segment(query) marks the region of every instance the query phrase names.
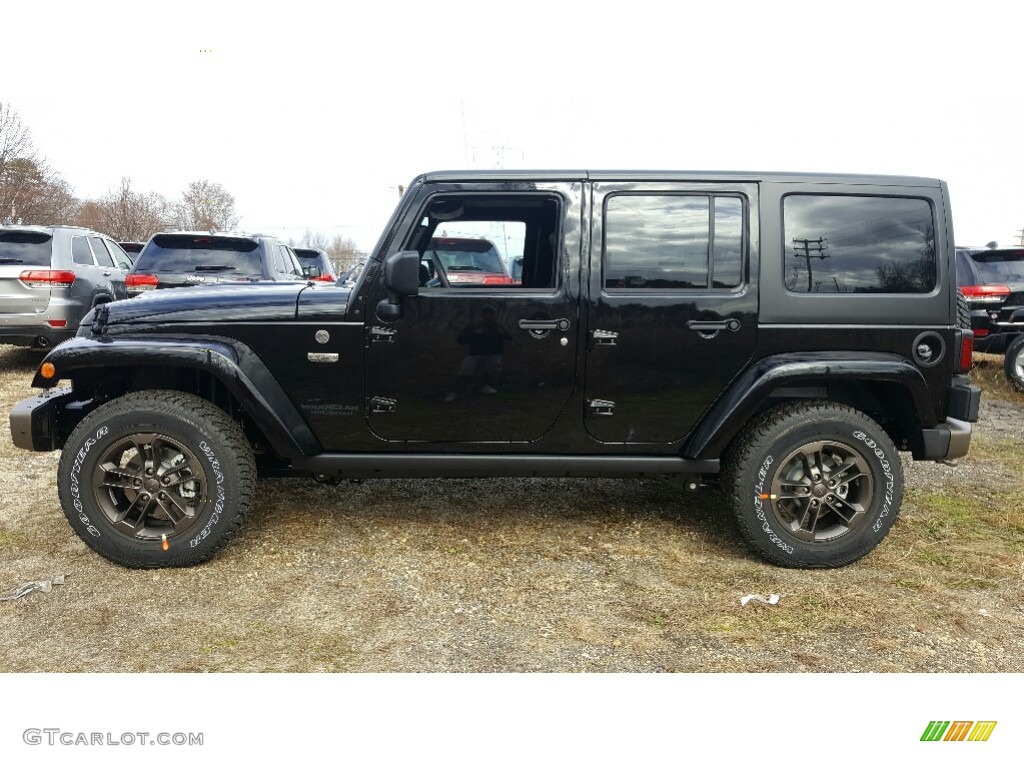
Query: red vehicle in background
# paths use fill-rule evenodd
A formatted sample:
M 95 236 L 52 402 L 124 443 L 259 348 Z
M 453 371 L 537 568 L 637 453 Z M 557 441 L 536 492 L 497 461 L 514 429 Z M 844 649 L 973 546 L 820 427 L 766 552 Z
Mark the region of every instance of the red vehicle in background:
M 495 245 L 489 240 L 481 238 L 436 237 L 431 239 L 421 264 L 421 284 L 435 286 L 506 285 L 514 283 Z
M 320 249 L 306 248 L 293 248 L 294 252 L 299 261 L 304 276 L 315 281 L 335 283 L 338 278 L 330 258 L 326 252 Z

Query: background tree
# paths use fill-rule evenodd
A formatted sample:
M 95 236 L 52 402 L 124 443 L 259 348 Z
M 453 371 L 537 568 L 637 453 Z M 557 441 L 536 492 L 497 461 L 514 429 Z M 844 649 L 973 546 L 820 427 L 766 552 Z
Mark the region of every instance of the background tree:
M 220 185 L 204 179 L 191 182 L 174 208 L 174 219 L 178 228 L 189 230 L 210 230 L 221 231 L 234 229 L 241 218 L 236 214 L 234 197 Z
M 78 212 L 77 223 L 111 235 L 117 240 L 144 241 L 155 232 L 168 228 L 172 216 L 169 204 L 161 195 L 154 193 L 143 194 L 134 190 L 129 177 L 123 177 L 119 187 L 101 199 L 83 203 Z
M 319 249 L 325 251 L 331 259 L 336 270 L 340 273 L 346 271 L 360 261 L 360 256 L 355 241 L 350 238 L 339 235 L 331 237 L 324 233 L 307 230 L 297 244 L 293 239 L 288 242 L 294 247 L 299 247 Z
M 0 221 L 9 220 L 25 223 L 65 223 L 73 218 L 79 204 L 69 184 L 51 169 L 35 148 L 30 132 L 10 104 L 0 102 Z
M 324 249 L 332 258 L 338 271 L 345 271 L 352 267 L 361 259 L 355 241 L 350 238 L 339 235 L 335 235 L 332 239 L 328 247 Z

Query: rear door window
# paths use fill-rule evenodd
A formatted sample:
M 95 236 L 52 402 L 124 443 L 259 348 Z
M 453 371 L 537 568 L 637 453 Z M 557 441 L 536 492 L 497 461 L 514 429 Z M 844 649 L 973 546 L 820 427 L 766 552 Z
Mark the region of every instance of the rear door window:
M 92 245 L 92 249 L 96 259 L 97 264 L 103 267 L 114 267 L 114 262 L 101 237 L 90 237 L 89 240 Z
M 292 275 L 292 276 L 301 277 L 302 275 L 301 265 L 299 264 L 298 259 L 294 252 L 291 248 L 286 248 L 286 252 L 288 256 L 288 273 Z
M 72 238 L 72 253 L 74 263 L 81 265 L 94 265 L 94 259 L 86 237 L 82 236 L 76 236 Z
M 608 197 L 605 204 L 604 289 L 610 291 L 625 289 L 666 290 L 720 288 L 732 289 L 741 285 L 743 273 L 744 202 L 741 198 L 723 195 L 673 194 L 616 194 Z
M 117 244 L 109 240 L 104 240 L 105 243 L 117 266 L 122 269 L 130 269 L 132 262 L 127 253 Z
M 279 245 L 275 245 L 272 249 L 274 272 L 278 274 L 285 274 L 287 271 L 286 263 L 287 257 L 283 246 Z

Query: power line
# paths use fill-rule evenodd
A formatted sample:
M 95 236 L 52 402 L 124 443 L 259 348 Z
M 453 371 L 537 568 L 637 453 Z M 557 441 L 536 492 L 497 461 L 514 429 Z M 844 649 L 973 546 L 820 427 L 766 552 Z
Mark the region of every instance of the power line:
M 795 253 L 794 256 L 799 259 L 802 255 L 806 259 L 808 275 L 808 292 L 813 292 L 813 283 L 811 263 L 811 254 L 814 253 L 816 257 L 823 261 L 831 256 L 824 251 L 829 247 L 824 244 L 827 238 L 820 237 L 816 239 L 803 239 L 793 238 L 793 244 L 803 243 L 800 245 L 796 245 L 794 250 L 798 251 L 803 250 L 803 254 Z

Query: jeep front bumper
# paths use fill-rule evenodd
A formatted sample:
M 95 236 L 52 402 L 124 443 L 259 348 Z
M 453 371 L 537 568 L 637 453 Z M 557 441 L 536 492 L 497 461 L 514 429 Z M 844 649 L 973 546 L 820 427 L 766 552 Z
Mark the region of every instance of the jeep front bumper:
M 27 398 L 16 403 L 10 414 L 10 424 L 12 439 L 15 446 L 22 449 L 33 451 L 51 451 L 59 448 L 58 419 L 63 408 L 73 397 L 72 391 L 64 388 L 50 389 L 39 395 Z

